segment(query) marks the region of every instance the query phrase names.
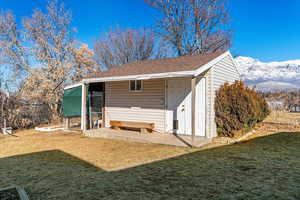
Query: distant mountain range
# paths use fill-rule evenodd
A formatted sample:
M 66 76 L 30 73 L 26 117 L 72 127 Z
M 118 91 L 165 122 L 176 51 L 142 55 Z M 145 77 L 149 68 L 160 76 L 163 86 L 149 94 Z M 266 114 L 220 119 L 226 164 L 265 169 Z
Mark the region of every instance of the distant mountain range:
M 246 83 L 247 85 L 251 86 L 255 86 L 259 90 L 265 91 L 276 90 L 291 90 L 300 89 L 300 60 L 295 60 L 279 62 L 272 62 L 266 63 L 250 57 L 243 57 L 241 56 L 234 59 L 238 65 L 242 78 Z

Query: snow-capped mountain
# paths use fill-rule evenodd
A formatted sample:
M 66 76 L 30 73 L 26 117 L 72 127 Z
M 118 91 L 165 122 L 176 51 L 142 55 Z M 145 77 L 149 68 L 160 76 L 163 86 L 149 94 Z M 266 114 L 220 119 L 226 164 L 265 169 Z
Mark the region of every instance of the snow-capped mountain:
M 239 56 L 241 57 L 234 58 L 237 64 L 243 80 L 250 86 L 255 85 L 257 89 L 262 90 L 282 90 L 286 89 L 291 90 L 296 89 L 300 89 L 300 60 L 295 60 L 279 62 L 272 62 L 266 63 L 250 57 L 245 57 Z

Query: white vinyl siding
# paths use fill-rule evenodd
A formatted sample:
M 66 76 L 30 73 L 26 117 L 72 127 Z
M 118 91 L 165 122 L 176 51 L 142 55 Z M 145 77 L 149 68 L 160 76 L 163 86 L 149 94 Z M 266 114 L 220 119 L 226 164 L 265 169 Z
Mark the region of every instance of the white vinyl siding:
M 130 81 L 126 81 L 106 82 L 106 92 L 105 100 L 106 108 L 105 116 L 106 122 L 106 126 L 109 126 L 109 120 L 117 120 L 139 122 L 147 122 L 155 124 L 155 131 L 161 132 L 165 132 L 165 80 L 161 79 L 155 79 L 151 80 L 143 80 L 143 89 L 138 92 L 131 92 L 128 87 Z
M 204 72 L 197 77 L 197 85 L 201 79 L 204 78 L 206 79 L 206 107 L 205 105 L 206 112 L 205 110 L 206 116 L 206 123 L 205 128 L 206 126 L 205 136 L 209 138 L 211 138 L 211 123 L 215 122 L 214 121 L 214 119 L 212 117 L 212 110 L 211 101 L 212 95 L 211 97 L 212 91 L 211 92 L 212 81 L 211 70 L 207 70 L 209 71 Z
M 228 83 L 232 83 L 236 80 L 240 80 L 240 75 L 236 67 L 232 58 L 228 55 L 219 62 L 212 67 L 207 74 L 208 80 L 207 90 L 208 92 L 208 122 L 207 126 L 209 134 L 208 137 L 212 138 L 217 136 L 217 132 L 216 128 L 215 119 L 214 104 L 216 91 L 220 88 L 220 86 L 227 82 Z
M 138 122 L 147 122 L 155 124 L 155 131 L 164 133 L 167 129 L 166 120 L 167 122 L 167 110 L 165 109 L 166 103 L 165 79 L 151 79 L 142 81 L 142 91 L 136 92 L 131 92 L 129 88 L 129 81 L 120 81 L 106 82 L 105 87 L 106 88 L 105 95 L 105 123 L 108 128 L 109 126 L 109 121 L 112 120 L 133 121 Z M 214 107 L 215 95 L 216 92 L 225 82 L 232 83 L 236 80 L 240 80 L 240 76 L 238 71 L 231 56 L 229 55 L 221 60 L 205 72 L 204 72 L 197 77 L 197 83 L 202 77 L 206 78 L 206 138 L 212 138 L 217 136 Z M 172 122 L 169 126 L 173 126 Z
M 213 70 L 214 88 L 215 91 L 219 89 L 221 85 L 223 85 L 225 82 L 232 83 L 237 80 L 240 80 L 240 76 L 239 73 L 234 65 L 234 64 L 230 56 L 227 56 L 213 67 L 212 70 Z

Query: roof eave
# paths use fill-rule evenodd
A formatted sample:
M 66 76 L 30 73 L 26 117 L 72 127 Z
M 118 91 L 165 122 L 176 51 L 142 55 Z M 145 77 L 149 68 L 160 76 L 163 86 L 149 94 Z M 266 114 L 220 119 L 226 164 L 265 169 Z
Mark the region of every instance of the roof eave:
M 193 75 L 197 76 L 206 71 L 212 67 L 223 59 L 227 56 L 231 56 L 231 53 L 228 51 L 225 52 L 212 60 L 204 65 L 195 70 L 195 74 Z
M 84 79 L 81 81 L 82 83 L 103 82 L 119 81 L 134 80 L 143 80 L 152 79 L 167 78 L 182 77 L 197 76 L 206 71 L 219 62 L 227 56 L 231 56 L 230 52 L 226 51 L 206 64 L 202 66 L 199 66 L 199 68 L 195 70 L 188 71 L 168 72 L 164 73 L 144 74 L 135 75 L 121 76 L 104 77 L 96 78 L 88 78 Z
M 194 76 L 195 71 L 180 71 L 178 72 L 172 72 L 162 73 L 148 74 L 138 75 L 120 76 L 107 77 L 99 78 L 93 78 L 83 79 L 82 81 L 83 83 L 100 82 L 122 81 L 131 80 L 143 80 L 154 79 L 165 78 L 184 77 Z

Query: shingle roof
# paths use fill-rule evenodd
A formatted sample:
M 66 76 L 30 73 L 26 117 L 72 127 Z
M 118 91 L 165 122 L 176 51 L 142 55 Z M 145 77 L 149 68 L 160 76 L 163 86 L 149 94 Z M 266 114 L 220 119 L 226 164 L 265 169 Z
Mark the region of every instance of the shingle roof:
M 99 78 L 119 76 L 140 75 L 148 74 L 165 73 L 169 72 L 190 71 L 195 70 L 206 64 L 216 58 L 223 54 L 225 52 L 217 52 L 219 53 L 203 54 L 191 56 L 184 56 L 172 58 L 165 58 L 153 60 L 149 60 L 130 63 L 124 65 L 120 67 L 114 67 L 104 72 L 97 73 L 91 74 L 85 78 Z

